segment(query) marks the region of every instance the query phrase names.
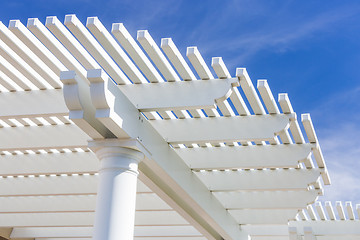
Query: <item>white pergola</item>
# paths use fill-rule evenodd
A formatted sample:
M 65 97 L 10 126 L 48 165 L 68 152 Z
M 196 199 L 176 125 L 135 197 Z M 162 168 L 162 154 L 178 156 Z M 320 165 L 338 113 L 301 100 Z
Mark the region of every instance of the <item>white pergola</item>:
M 215 78 L 196 47 L 188 47 L 186 55 L 191 65 L 184 59 L 171 38 L 162 38 L 160 48 L 146 30 L 138 31 L 137 43 L 121 23 L 113 23 L 111 34 L 96 17 L 89 17 L 85 27 L 75 15 L 66 15 L 64 25 L 55 17 L 47 17 L 45 25 L 35 18 L 28 19 L 27 28 L 18 20 L 11 20 L 8 27 L 0 23 L 0 237 L 7 239 L 66 240 L 79 239 L 113 240 L 124 239 L 153 240 L 225 239 L 230 240 L 251 239 L 255 240 L 290 239 L 349 240 L 360 239 L 360 224 L 351 204 L 347 202 L 345 215 L 342 203 L 336 203 L 337 215 L 330 202 L 325 202 L 325 211 L 319 201 L 313 209 L 312 205 L 323 192 L 323 185 L 329 185 L 330 181 L 319 143 L 309 114 L 301 114 L 302 129 L 287 94 L 279 94 L 277 104 L 266 80 L 258 80 L 256 90 L 245 68 L 237 68 L 235 76 L 231 75 L 220 57 L 213 58 L 211 65 L 217 76 Z M 355 206 L 359 215 L 360 207 Z

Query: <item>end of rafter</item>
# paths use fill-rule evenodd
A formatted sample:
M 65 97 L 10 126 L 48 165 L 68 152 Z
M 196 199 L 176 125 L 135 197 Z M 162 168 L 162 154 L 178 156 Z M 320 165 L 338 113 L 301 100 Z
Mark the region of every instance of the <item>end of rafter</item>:
M 172 39 L 172 38 L 162 38 L 161 41 L 161 48 L 167 48 L 175 44 L 173 42 Z
M 148 38 L 149 34 L 150 35 L 148 31 L 149 30 L 139 30 L 137 33 L 137 40 L 140 40 Z
M 9 27 L 7 28 L 11 29 L 18 28 L 19 27 L 21 23 L 20 20 L 10 20 L 9 25 Z
M 87 19 L 86 26 L 95 25 L 99 24 L 100 21 L 99 21 L 98 17 L 88 17 Z
M 120 32 L 124 30 L 124 28 L 125 28 L 123 23 L 114 23 L 112 24 L 112 28 L 111 32 Z
M 186 56 L 190 57 L 188 56 L 193 55 L 199 54 L 198 48 L 195 46 L 190 46 L 192 47 L 187 47 L 187 49 Z
M 51 26 L 56 24 L 57 21 L 59 21 L 56 16 L 48 16 L 46 19 L 45 25 L 47 26 Z
M 37 26 L 40 24 L 41 24 L 41 23 L 38 18 L 29 18 L 27 22 L 27 28 L 29 28 Z
M 67 25 L 72 25 L 76 26 L 78 24 L 76 24 L 78 19 L 77 18 L 75 14 L 68 14 L 70 15 L 66 15 L 64 20 L 64 24 Z
M 75 76 L 76 78 L 76 72 L 74 71 L 63 71 L 61 72 L 60 73 L 60 79 L 63 84 L 67 85 L 72 84 L 76 84 Z
M 104 82 L 108 79 L 108 77 L 106 73 L 101 69 L 91 69 L 87 71 L 87 78 L 91 83 Z

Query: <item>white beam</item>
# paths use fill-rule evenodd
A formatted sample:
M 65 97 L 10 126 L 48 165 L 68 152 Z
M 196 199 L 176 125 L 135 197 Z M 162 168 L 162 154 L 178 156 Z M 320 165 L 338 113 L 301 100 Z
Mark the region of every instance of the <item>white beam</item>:
M 13 118 L 35 117 L 52 116 L 63 116 L 68 115 L 69 111 L 65 104 L 64 98 L 62 93 L 62 89 L 50 89 L 46 90 L 35 90 L 29 91 L 7 92 L 0 93 L 0 119 Z
M 94 212 L 74 212 L 72 213 L 5 213 L 1 214 L 0 221 L 0 227 L 59 227 L 92 226 L 94 222 Z M 179 214 L 174 211 L 136 211 L 135 216 L 135 225 L 141 226 L 158 225 L 168 226 L 175 225 L 186 225 L 188 224 Z
M 179 155 L 188 165 L 192 169 L 232 169 L 236 168 L 241 169 L 256 168 L 294 168 L 298 166 L 298 163 L 304 161 L 309 155 L 314 145 L 310 144 L 304 144 L 300 145 L 266 145 L 222 147 L 208 148 L 177 148 L 175 150 Z
M 42 175 L 38 177 L 34 177 L 0 178 L 0 197 L 13 196 L 32 196 L 61 195 L 82 195 L 97 194 L 98 175 L 75 175 L 47 176 Z M 140 181 L 138 181 L 137 192 L 151 192 L 151 190 L 147 187 Z
M 140 84 L 124 85 L 118 86 L 119 88 L 140 111 L 169 110 L 194 109 L 209 108 L 215 108 L 215 100 L 218 99 L 225 100 L 232 90 L 232 85 L 237 84 L 237 78 L 231 78 L 229 79 L 214 79 L 207 81 L 192 81 L 170 82 L 158 83 Z
M 298 211 L 298 209 L 243 209 L 241 210 L 229 210 L 229 213 L 237 220 L 239 224 L 287 224 L 288 220 L 295 219 L 295 217 Z
M 68 148 L 74 146 L 86 146 L 89 137 L 75 125 L 68 124 L 66 125 L 58 125 L 36 126 L 20 127 L 6 128 L 2 128 L 0 132 L 0 140 L 1 144 L 0 149 L 1 151 L 10 150 L 28 150 L 36 148 L 38 149 L 49 148 L 61 149 L 62 148 Z
M 0 213 L 20 213 L 43 212 L 91 212 L 95 211 L 96 195 L 68 195 L 38 196 L 0 197 Z M 154 193 L 146 192 L 148 193 L 137 193 L 136 204 L 136 211 L 141 211 L 172 210 L 169 206 Z M 141 182 L 139 185 L 143 185 Z
M 68 239 L 70 237 L 83 239 L 84 238 L 91 238 L 93 229 L 92 227 L 27 227 L 25 228 L 14 228 L 11 234 L 12 238 L 52 238 L 58 239 L 60 238 L 64 238 Z M 170 236 L 177 237 L 176 240 L 180 237 L 199 237 L 202 235 L 191 226 L 186 225 L 184 226 L 135 226 L 134 236 L 137 237 L 161 237 L 161 238 Z
M 215 118 L 209 118 L 175 119 L 163 121 L 164 120 L 157 120 L 149 121 L 154 128 L 158 131 L 167 142 L 172 143 L 196 143 L 248 141 L 260 140 L 265 141 L 273 140 L 277 133 L 288 127 L 292 115 L 277 115 L 273 116 L 269 115 L 259 116 L 252 115 L 250 116 L 242 116 Z
M 299 234 L 303 235 L 304 233 L 304 227 L 309 226 L 312 228 L 314 234 L 317 235 L 329 235 L 327 236 L 335 235 L 341 237 L 339 236 L 346 235 L 360 235 L 360 222 L 358 221 L 291 221 L 288 226 L 297 227 Z
M 204 171 L 195 173 L 211 191 L 225 191 L 248 190 L 296 190 L 307 189 L 308 185 L 315 183 L 320 176 L 320 169 L 277 169 L 275 170 L 253 170 L 231 171 L 218 171 L 214 172 Z
M 96 157 L 92 152 L 70 152 L 68 153 L 32 154 L 8 155 L 4 155 L 0 156 L 1 166 L 0 171 L 0 175 L 4 176 L 11 175 L 9 176 L 20 175 L 38 175 L 42 174 L 46 175 L 51 174 L 59 174 L 92 173 L 96 173 L 99 168 L 99 161 Z
M 289 208 L 300 209 L 306 207 L 306 205 L 313 203 L 322 192 L 318 190 L 310 189 L 312 190 L 292 191 L 254 191 L 232 192 L 213 192 L 216 198 L 223 204 L 225 208 L 230 209 L 276 209 Z

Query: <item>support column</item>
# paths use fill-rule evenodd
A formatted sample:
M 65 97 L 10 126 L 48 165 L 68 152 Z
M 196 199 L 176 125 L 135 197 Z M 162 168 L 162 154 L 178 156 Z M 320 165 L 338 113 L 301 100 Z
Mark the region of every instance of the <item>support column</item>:
M 96 154 L 100 161 L 99 179 L 93 238 L 95 240 L 132 240 L 134 232 L 135 206 L 138 169 L 138 163 L 145 157 L 141 152 L 124 146 L 124 141 L 118 140 L 101 140 L 89 142 L 89 147 Z

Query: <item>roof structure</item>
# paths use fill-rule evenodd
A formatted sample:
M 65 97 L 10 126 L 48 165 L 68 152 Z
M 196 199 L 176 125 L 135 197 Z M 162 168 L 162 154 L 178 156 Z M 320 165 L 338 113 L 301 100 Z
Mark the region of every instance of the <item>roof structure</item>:
M 302 114 L 300 119 L 293 109 L 286 93 L 279 94 L 277 104 L 266 80 L 259 80 L 255 88 L 245 68 L 237 68 L 235 75 L 231 75 L 220 57 L 212 58 L 211 71 L 196 47 L 188 47 L 186 55 L 190 63 L 183 57 L 170 37 L 162 39 L 160 48 L 147 31 L 138 31 L 136 42 L 122 23 L 113 23 L 111 34 L 96 17 L 87 18 L 86 26 L 74 15 L 66 15 L 64 25 L 55 17 L 47 17 L 45 25 L 35 18 L 28 19 L 27 28 L 19 20 L 11 20 L 8 27 L 0 22 L 0 236 L 6 239 L 34 239 L 51 240 L 90 239 L 93 234 L 97 194 L 103 186 L 99 182 L 101 171 L 99 149 L 110 145 L 144 153 L 144 158 L 139 164 L 139 180 L 137 185 L 134 238 L 138 240 L 237 239 L 296 239 L 360 239 L 360 225 L 350 203 L 346 203 L 347 221 L 341 203 L 336 203 L 337 217 L 330 203 L 325 203 L 326 215 L 319 202 L 314 209 L 311 204 L 324 192 L 323 185 L 330 185 L 330 179 L 317 137 L 309 114 Z

